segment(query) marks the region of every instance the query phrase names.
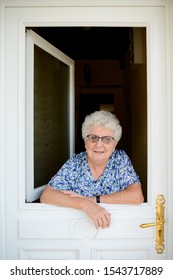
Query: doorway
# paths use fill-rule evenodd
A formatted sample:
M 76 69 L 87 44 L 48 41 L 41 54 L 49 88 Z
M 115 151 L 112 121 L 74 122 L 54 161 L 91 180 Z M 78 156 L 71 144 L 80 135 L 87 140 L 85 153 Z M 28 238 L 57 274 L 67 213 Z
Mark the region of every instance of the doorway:
M 146 6 L 142 0 L 139 6 L 115 4 L 110 6 L 105 3 L 105 6 L 86 4 L 78 7 L 73 3 L 69 6 L 53 7 L 46 1 L 46 8 L 37 6 L 18 7 L 10 6 L 5 10 L 5 28 L 4 45 L 5 73 L 4 110 L 5 114 L 4 125 L 4 147 L 5 159 L 4 166 L 6 170 L 4 179 L 6 183 L 2 185 L 6 198 L 4 208 L 5 217 L 2 221 L 2 225 L 5 230 L 6 234 L 1 243 L 4 244 L 4 256 L 8 259 L 83 259 L 145 259 L 168 259 L 172 257 L 172 252 L 168 250 L 172 243 L 170 223 L 165 223 L 165 232 L 169 233 L 169 239 L 165 238 L 165 249 L 162 255 L 157 254 L 155 248 L 155 228 L 142 229 L 138 226 L 142 223 L 155 222 L 155 200 L 158 194 L 162 194 L 166 197 L 167 218 L 171 217 L 170 198 L 167 193 L 171 191 L 169 171 L 171 162 L 168 153 L 168 125 L 164 125 L 169 121 L 167 111 L 167 104 L 170 99 L 167 95 L 167 86 L 166 71 L 167 67 L 166 52 L 167 39 L 165 29 L 166 15 L 164 5 Z M 27 147 L 26 127 L 25 118 L 26 114 L 25 109 L 25 26 L 58 26 L 67 24 L 73 26 L 83 25 L 112 26 L 126 25 L 131 26 L 146 26 L 147 34 L 147 112 L 148 118 L 147 122 L 148 134 L 147 150 L 148 164 L 148 201 L 140 206 L 116 205 L 105 205 L 112 215 L 112 225 L 110 229 L 96 231 L 84 214 L 72 209 L 44 205 L 37 203 L 25 203 L 24 199 L 26 183 L 26 164 L 25 151 Z M 139 125 L 130 129 L 133 136 L 135 128 L 138 133 L 136 140 L 137 144 L 143 144 L 140 140 L 144 140 L 145 127 L 140 120 L 144 112 L 143 99 L 140 100 L 139 106 L 135 106 L 138 101 L 134 101 L 134 96 L 141 98 L 140 86 L 144 92 L 143 84 L 139 78 L 145 67 L 135 64 L 134 68 L 134 78 L 139 81 L 129 87 L 127 82 L 132 81 L 127 68 L 126 83 L 123 94 L 131 88 L 131 95 L 128 99 L 133 100 L 131 110 L 134 114 L 133 121 L 138 120 Z M 140 163 L 143 164 L 143 158 L 140 153 Z M 141 126 L 143 133 L 139 138 Z M 123 96 L 116 94 L 119 98 Z M 135 75 L 138 71 L 138 76 Z
M 96 110 L 109 110 L 116 114 L 119 119 L 123 129 L 123 133 L 122 138 L 118 144 L 117 148 L 125 150 L 131 159 L 135 169 L 141 180 L 145 201 L 147 201 L 147 99 L 146 60 L 146 28 L 142 27 L 130 28 L 132 27 L 35 27 L 31 29 L 66 54 L 75 61 L 75 152 L 77 153 L 84 150 L 83 140 L 81 136 L 81 125 L 86 115 Z M 72 36 L 73 40 L 69 41 Z

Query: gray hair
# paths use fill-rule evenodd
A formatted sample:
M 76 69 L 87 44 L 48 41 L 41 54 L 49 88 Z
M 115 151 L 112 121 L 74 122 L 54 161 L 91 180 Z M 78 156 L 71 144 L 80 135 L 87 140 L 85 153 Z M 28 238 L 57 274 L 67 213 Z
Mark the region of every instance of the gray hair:
M 103 126 L 113 131 L 114 133 L 114 137 L 117 142 L 120 140 L 122 133 L 122 128 L 117 117 L 113 114 L 111 112 L 105 111 L 95 111 L 96 112 L 92 113 L 91 114 L 86 116 L 84 121 L 82 125 L 82 135 L 83 139 L 88 135 L 90 130 L 93 125 Z

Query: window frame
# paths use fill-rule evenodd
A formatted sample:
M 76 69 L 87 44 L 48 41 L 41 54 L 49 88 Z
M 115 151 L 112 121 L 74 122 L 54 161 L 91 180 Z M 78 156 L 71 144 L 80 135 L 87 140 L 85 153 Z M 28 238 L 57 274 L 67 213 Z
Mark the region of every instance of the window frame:
M 75 120 L 74 119 L 74 60 L 73 60 L 37 34 L 33 30 L 28 29 L 26 33 L 26 94 L 25 98 L 26 114 L 26 127 L 25 131 L 26 137 L 25 143 L 26 151 L 26 177 L 25 202 L 30 203 L 38 200 L 40 196 L 46 185 L 34 188 L 34 45 L 35 45 L 65 64 L 69 67 L 69 72 L 68 97 L 68 105 L 69 111 L 68 115 L 69 141 L 68 140 L 69 146 L 69 157 L 74 153 L 74 134 L 75 136 L 74 129 L 75 125 L 74 124 Z

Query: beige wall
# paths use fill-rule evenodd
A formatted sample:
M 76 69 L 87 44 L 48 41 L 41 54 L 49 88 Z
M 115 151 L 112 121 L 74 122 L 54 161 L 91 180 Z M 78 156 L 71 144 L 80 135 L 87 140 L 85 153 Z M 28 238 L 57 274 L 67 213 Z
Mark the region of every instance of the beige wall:
M 114 112 L 120 120 L 123 130 L 122 138 L 117 148 L 125 150 L 131 159 L 136 171 L 140 177 L 146 201 L 147 199 L 147 92 L 146 69 L 146 58 L 145 35 L 145 30 L 144 27 L 141 31 L 141 41 L 137 41 L 141 44 L 135 44 L 134 53 L 133 52 L 134 61 L 130 61 L 131 54 L 128 51 L 124 70 L 120 69 L 120 63 L 116 60 L 102 61 L 96 60 L 92 61 L 77 61 L 75 66 L 76 70 L 75 76 L 76 78 L 76 118 L 80 117 L 78 110 L 80 106 L 79 101 L 79 95 L 83 93 L 92 94 L 92 93 L 99 94 L 108 94 L 112 92 L 114 95 Z M 90 72 L 90 82 L 88 85 L 84 77 L 84 69 L 85 65 L 88 65 Z M 140 48 L 141 52 L 136 49 L 135 48 Z M 136 62 L 136 51 L 138 55 Z M 141 59 L 139 56 L 141 53 Z
M 146 78 L 146 68 L 145 63 L 137 70 L 131 72 L 132 90 L 132 96 L 131 100 L 132 124 L 131 128 L 132 138 L 132 159 L 134 166 L 140 177 L 142 184 L 145 197 L 146 199 L 147 191 L 147 101 Z

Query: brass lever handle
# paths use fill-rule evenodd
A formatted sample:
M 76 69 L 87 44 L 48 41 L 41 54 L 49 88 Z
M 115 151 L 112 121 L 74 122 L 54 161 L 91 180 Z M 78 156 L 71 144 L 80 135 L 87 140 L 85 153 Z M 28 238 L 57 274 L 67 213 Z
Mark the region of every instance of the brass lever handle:
M 156 226 L 156 250 L 158 254 L 162 254 L 164 249 L 164 222 L 165 224 L 164 215 L 164 208 L 165 200 L 163 195 L 158 195 L 157 199 L 156 200 L 156 222 L 150 223 L 141 224 L 140 227 L 142 228 L 146 228 L 154 226 Z
M 157 213 L 156 214 L 157 217 L 156 218 L 157 221 L 155 223 L 151 223 L 141 224 L 140 227 L 142 228 L 146 228 L 150 227 L 155 226 L 163 225 L 165 221 L 164 222 L 164 217 Z
M 151 223 L 141 224 L 140 227 L 143 228 L 148 228 L 149 227 L 161 225 L 163 223 L 157 222 L 153 223 Z

